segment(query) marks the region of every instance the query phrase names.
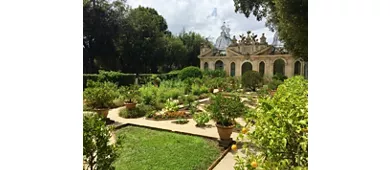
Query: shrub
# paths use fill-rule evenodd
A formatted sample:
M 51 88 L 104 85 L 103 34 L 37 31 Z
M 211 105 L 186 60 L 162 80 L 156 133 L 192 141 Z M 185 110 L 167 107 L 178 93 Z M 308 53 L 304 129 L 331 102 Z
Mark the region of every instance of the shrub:
M 123 97 L 121 96 L 119 97 L 114 99 L 111 106 L 109 107 L 111 108 L 120 107 L 124 105 L 124 101 L 125 101 Z
M 103 169 L 112 170 L 114 169 L 112 165 L 117 157 L 116 148 L 114 145 L 109 145 L 110 133 L 110 128 L 106 127 L 105 122 L 102 117 L 96 114 L 87 114 L 83 116 L 83 160 L 87 165 L 87 169 Z
M 256 91 L 256 88 L 260 86 L 261 84 L 262 78 L 259 72 L 253 71 L 246 71 L 242 77 L 241 82 L 244 88 L 248 88 L 253 91 Z
M 187 124 L 189 121 L 186 119 L 180 118 L 174 121 L 172 121 L 172 123 L 179 124 Z
M 92 81 L 93 82 L 98 80 L 98 74 L 83 74 L 83 88 L 84 90 L 87 86 L 87 82 L 89 81 Z
M 84 90 L 83 95 L 87 102 L 87 105 L 93 108 L 109 108 L 114 105 L 113 100 L 118 97 L 119 97 L 119 95 L 117 91 L 117 87 L 114 83 L 108 82 L 88 82 L 87 84 L 91 86 L 89 87 L 88 87 Z
M 218 124 L 224 126 L 229 126 L 234 124 L 234 119 L 242 115 L 246 112 L 246 106 L 242 103 L 240 98 L 239 97 L 235 95 L 232 97 L 224 97 L 220 94 L 216 95 L 212 96 L 211 102 L 209 106 L 207 106 L 206 111 L 207 109 L 210 113 L 210 117 Z
M 274 81 L 273 79 L 270 83 L 269 81 L 268 88 L 272 90 L 276 90 L 280 84 L 281 85 L 283 82 L 284 81 L 274 79 Z
M 273 98 L 260 99 L 259 107 L 256 111 L 257 113 L 252 115 L 251 119 L 255 120 L 254 127 L 254 131 L 246 135 L 240 134 L 238 139 L 248 141 L 249 140 L 252 147 L 249 151 L 248 146 L 244 145 L 245 155 L 244 157 L 236 157 L 237 162 L 235 166 L 236 169 L 244 169 L 249 166 L 251 162 L 258 162 L 259 168 L 266 169 L 308 169 L 308 82 L 301 76 L 297 76 L 286 80 L 284 83 L 279 86 L 278 90 Z
M 203 71 L 203 75 L 209 77 L 214 78 L 219 77 L 223 78 L 226 77 L 226 73 L 225 71 L 220 69 L 215 69 L 217 70 L 205 70 Z
M 197 123 L 196 126 L 205 126 L 205 124 L 209 122 L 210 118 L 208 114 L 204 112 L 202 112 L 198 114 L 195 114 L 193 118 L 194 118 L 195 122 Z
M 131 85 L 129 86 L 122 86 L 118 88 L 118 91 L 121 96 L 122 100 L 125 102 L 129 103 L 137 101 L 137 103 L 140 97 L 139 91 L 138 91 L 140 87 L 137 85 Z
M 187 67 L 181 70 L 178 76 L 180 78 L 178 79 L 184 80 L 190 78 L 202 78 L 202 73 L 201 71 L 198 67 L 190 66 L 188 67 Z
M 98 81 L 102 82 L 109 81 L 115 83 L 120 86 L 132 84 L 134 84 L 135 80 L 135 75 L 133 74 L 128 74 L 119 72 L 111 71 L 107 71 L 99 70 L 98 79 Z
M 287 80 L 287 77 L 280 73 L 275 73 L 277 74 L 273 75 L 272 79 L 275 80 L 279 80 L 283 82 L 286 78 Z
M 171 99 L 168 99 L 165 104 L 165 110 L 168 112 L 173 112 L 178 111 L 179 107 L 178 106 L 178 102 Z
M 135 107 L 135 108 L 130 110 L 128 109 L 121 109 L 119 113 L 119 116 L 125 118 L 135 118 L 142 117 L 153 112 L 153 107 L 149 105 L 139 104 Z
M 157 97 L 156 99 L 158 88 L 154 86 L 153 86 L 149 83 L 146 85 L 142 86 L 139 90 L 140 97 L 143 103 L 148 105 L 153 104 L 157 102 Z

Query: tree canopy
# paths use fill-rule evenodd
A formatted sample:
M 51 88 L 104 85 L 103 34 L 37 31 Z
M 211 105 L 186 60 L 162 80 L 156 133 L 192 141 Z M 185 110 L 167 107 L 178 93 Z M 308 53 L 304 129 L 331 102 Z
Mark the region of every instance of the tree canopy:
M 112 1 L 104 0 L 83 0 L 83 10 L 84 14 L 83 23 L 84 27 L 83 38 L 84 73 L 96 73 L 98 69 L 137 73 L 147 73 L 168 72 L 174 69 L 180 69 L 189 66 L 199 66 L 199 60 L 197 57 L 200 52 L 200 44 L 206 41 L 204 37 L 194 32 L 183 32 L 176 36 L 171 33 L 165 20 L 155 9 L 147 7 L 140 6 L 136 8 L 131 8 L 127 5 L 125 0 L 116 0 Z
M 260 21 L 266 18 L 266 26 L 273 31 L 278 30 L 280 40 L 284 42 L 285 48 L 289 51 L 296 57 L 302 57 L 307 62 L 308 58 L 308 0 L 297 1 L 285 0 L 250 0 L 252 1 L 244 0 L 233 0 L 235 5 L 235 12 L 243 13 L 247 17 L 249 17 L 251 13 Z

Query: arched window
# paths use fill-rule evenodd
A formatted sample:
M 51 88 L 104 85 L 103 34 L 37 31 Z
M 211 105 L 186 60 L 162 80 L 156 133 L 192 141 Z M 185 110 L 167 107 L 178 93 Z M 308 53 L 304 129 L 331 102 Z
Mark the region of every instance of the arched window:
M 235 64 L 233 61 L 231 64 L 230 74 L 233 78 L 235 75 Z
M 220 60 L 218 60 L 215 64 L 215 70 L 220 69 L 224 70 L 222 69 L 224 69 L 223 62 Z
M 265 72 L 265 64 L 262 60 L 259 64 L 259 71 L 260 75 L 262 75 L 263 76 Z
M 281 73 L 279 74 L 285 75 L 285 64 L 284 60 L 280 59 L 277 59 L 274 63 L 274 69 L 273 74 L 275 75 L 277 73 Z
M 204 64 L 204 70 L 208 70 L 208 63 L 206 61 Z
M 242 66 L 241 71 L 242 69 L 241 73 L 242 71 L 242 75 L 246 72 L 252 70 L 252 64 L 249 62 L 245 62 Z
M 301 62 L 300 61 L 296 61 L 294 65 L 294 75 L 301 75 Z

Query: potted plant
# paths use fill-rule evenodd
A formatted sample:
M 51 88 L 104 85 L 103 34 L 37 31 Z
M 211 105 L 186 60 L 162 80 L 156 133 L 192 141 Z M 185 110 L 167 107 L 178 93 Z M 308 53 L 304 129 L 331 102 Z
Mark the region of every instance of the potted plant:
M 87 102 L 87 106 L 91 107 L 95 111 L 99 114 L 103 115 L 104 118 L 106 118 L 108 114 L 109 108 L 113 105 L 113 101 L 118 95 L 115 89 L 116 89 L 116 85 L 113 83 L 109 82 L 105 82 L 103 83 L 97 83 L 96 86 L 90 87 L 88 87 L 84 90 L 83 95 Z
M 209 93 L 213 93 L 214 89 L 217 88 L 217 81 L 214 79 L 208 79 L 206 83 L 208 88 L 209 88 Z
M 136 107 L 136 102 L 135 102 L 137 99 L 139 95 L 138 94 L 138 89 L 134 86 L 129 87 L 131 88 L 124 88 L 127 89 L 123 92 L 124 94 L 124 105 L 125 105 L 127 109 L 132 109 Z
M 245 106 L 241 101 L 239 97 L 235 95 L 232 97 L 223 97 L 220 93 L 212 97 L 210 105 L 206 108 L 210 113 L 210 118 L 214 120 L 216 122 L 216 126 L 221 140 L 229 140 L 233 130 L 235 126 L 235 122 L 234 119 L 242 115 L 246 112 L 246 108 Z

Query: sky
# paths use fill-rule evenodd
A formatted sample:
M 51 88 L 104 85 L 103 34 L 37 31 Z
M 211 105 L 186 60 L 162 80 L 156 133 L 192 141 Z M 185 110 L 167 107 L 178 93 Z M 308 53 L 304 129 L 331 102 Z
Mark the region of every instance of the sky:
M 140 6 L 138 5 L 154 8 L 158 13 L 164 17 L 168 25 L 168 29 L 175 35 L 181 32 L 183 28 L 187 31 L 193 31 L 199 33 L 205 37 L 212 37 L 211 40 L 215 41 L 220 34 L 222 25 L 224 21 L 229 25 L 231 38 L 235 35 L 238 40 L 240 35 L 243 34 L 247 35 L 248 29 L 258 35 L 258 39 L 264 32 L 268 43 L 271 44 L 273 39 L 274 33 L 267 28 L 264 21 L 258 21 L 252 15 L 247 19 L 244 14 L 236 13 L 234 11 L 234 4 L 233 0 L 128 0 L 127 3 L 133 8 Z

